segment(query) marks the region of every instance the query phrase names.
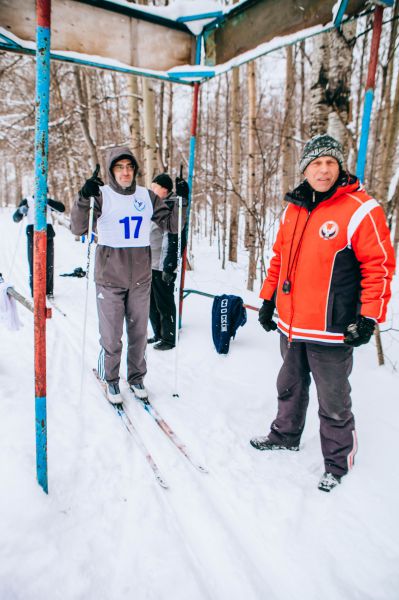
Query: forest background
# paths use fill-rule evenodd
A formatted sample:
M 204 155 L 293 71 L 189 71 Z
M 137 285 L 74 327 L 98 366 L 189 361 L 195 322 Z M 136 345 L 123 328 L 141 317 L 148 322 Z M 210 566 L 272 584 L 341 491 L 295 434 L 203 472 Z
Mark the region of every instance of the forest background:
M 304 144 L 313 135 L 326 132 L 340 140 L 349 156 L 348 170 L 355 172 L 374 15 L 369 10 L 363 17 L 345 24 L 342 28 L 301 41 L 250 62 L 201 85 L 190 233 L 190 248 L 194 236 L 217 246 L 222 270 L 228 261 L 236 262 L 242 248 L 248 252 L 247 288 L 252 291 L 263 279 L 284 204 L 284 194 L 301 180 L 298 163 Z M 76 193 L 98 162 L 105 174 L 104 161 L 107 149 L 121 144 L 131 146 L 140 164 L 139 182 L 148 186 L 155 174 L 166 171 L 175 176 L 183 163 L 186 175 L 188 167 L 192 88 L 188 86 L 55 62 L 51 64 L 51 102 L 49 132 L 49 196 L 64 202 L 68 214 Z M 399 243 L 399 155 L 397 142 L 399 126 L 399 69 L 398 34 L 399 4 L 397 0 L 392 8 L 384 11 L 365 179 L 366 190 L 380 201 L 386 212 L 396 250 Z M 35 57 L 0 52 L 0 206 L 13 205 L 32 192 L 34 179 Z M 165 7 L 169 0 L 131 3 Z M 194 267 L 194 257 L 189 255 L 189 266 Z M 235 2 L 226 0 L 222 4 L 226 6 Z

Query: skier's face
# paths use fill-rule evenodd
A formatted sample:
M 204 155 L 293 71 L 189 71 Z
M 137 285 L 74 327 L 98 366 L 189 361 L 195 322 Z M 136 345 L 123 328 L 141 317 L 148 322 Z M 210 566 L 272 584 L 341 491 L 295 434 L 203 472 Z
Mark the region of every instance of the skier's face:
M 151 189 L 160 199 L 164 199 L 168 196 L 169 192 L 167 189 L 152 181 L 151 185 Z
M 121 159 L 116 162 L 113 166 L 112 170 L 116 181 L 122 188 L 126 188 L 130 187 L 133 181 L 134 175 L 134 167 L 132 163 L 129 159 Z
M 339 174 L 339 165 L 336 159 L 329 156 L 321 156 L 312 161 L 307 167 L 304 172 L 305 177 L 312 188 L 317 192 L 326 192 L 334 185 L 338 178 Z

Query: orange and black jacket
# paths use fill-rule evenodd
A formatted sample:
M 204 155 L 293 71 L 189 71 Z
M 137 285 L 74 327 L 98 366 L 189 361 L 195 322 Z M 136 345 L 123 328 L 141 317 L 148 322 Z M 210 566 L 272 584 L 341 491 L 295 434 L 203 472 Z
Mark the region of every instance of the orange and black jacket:
M 306 181 L 285 197 L 289 204 L 285 210 L 273 249 L 274 254 L 259 296 L 265 300 L 275 299 L 279 317 L 278 327 L 290 340 L 315 342 L 325 344 L 343 344 L 343 331 L 359 314 L 382 323 L 386 317 L 387 304 L 391 296 L 390 287 L 395 265 L 394 253 L 386 220 L 382 207 L 366 193 L 355 177 L 342 173 L 336 185 L 326 194 L 317 194 Z

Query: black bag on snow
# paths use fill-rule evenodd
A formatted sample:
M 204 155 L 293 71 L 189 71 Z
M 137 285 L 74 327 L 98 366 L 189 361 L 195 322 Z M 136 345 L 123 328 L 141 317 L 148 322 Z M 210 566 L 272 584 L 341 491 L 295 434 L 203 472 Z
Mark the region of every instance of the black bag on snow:
M 230 339 L 235 337 L 237 329 L 245 324 L 247 320 L 247 315 L 246 310 L 243 305 L 243 299 L 237 296 L 225 294 L 214 298 L 212 309 L 212 335 L 214 344 L 217 352 L 221 354 L 227 354 L 229 350 Z

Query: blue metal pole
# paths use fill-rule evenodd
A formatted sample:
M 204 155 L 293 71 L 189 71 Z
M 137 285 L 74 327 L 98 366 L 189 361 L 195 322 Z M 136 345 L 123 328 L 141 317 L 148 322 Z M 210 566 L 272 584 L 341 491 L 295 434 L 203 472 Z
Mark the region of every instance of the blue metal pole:
M 34 236 L 34 315 L 35 369 L 35 412 L 36 434 L 36 459 L 37 479 L 44 492 L 48 494 L 47 445 L 46 375 L 46 319 L 49 315 L 46 308 L 46 264 L 47 242 L 47 184 L 48 162 L 48 127 L 50 76 L 50 26 L 51 0 L 37 0 L 36 61 L 36 95 L 35 100 L 36 108 L 35 131 L 35 213 Z

